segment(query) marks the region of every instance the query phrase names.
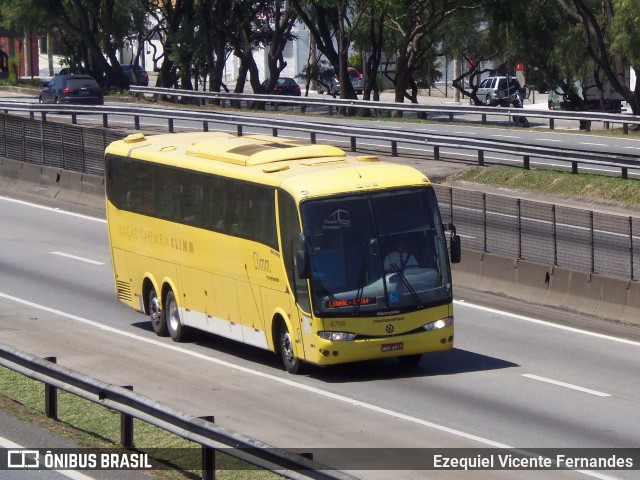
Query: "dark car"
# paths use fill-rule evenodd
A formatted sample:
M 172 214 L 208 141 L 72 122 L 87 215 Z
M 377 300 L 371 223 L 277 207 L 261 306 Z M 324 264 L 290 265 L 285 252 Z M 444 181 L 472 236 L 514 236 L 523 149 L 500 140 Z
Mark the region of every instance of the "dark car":
M 293 78 L 285 77 L 280 77 L 277 81 L 273 88 L 273 90 L 268 93 L 279 95 L 297 96 L 301 96 L 301 91 L 300 87 Z M 266 81 L 262 84 L 266 86 Z
M 105 84 L 107 89 L 111 89 L 113 88 L 118 89 L 127 88 L 132 85 L 145 87 L 149 85 L 149 75 L 140 65 L 121 64 L 120 65 L 127 80 L 127 84 L 123 85 L 120 79 L 113 74 L 109 73 L 105 74 Z
M 39 100 L 40 103 L 77 104 L 95 104 L 102 105 L 104 101 L 103 91 L 94 78 L 87 75 L 58 75 L 54 76 L 47 86 L 40 91 Z
M 130 85 L 144 86 L 148 86 L 149 82 L 149 76 L 147 72 L 141 66 L 137 65 L 133 66 L 130 64 L 121 64 L 123 71 L 129 80 Z

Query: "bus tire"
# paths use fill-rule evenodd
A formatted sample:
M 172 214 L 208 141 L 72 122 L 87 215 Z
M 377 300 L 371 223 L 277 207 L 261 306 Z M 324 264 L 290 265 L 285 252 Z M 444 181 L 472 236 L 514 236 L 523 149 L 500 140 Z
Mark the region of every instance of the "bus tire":
M 396 357 L 401 365 L 405 365 L 409 366 L 414 365 L 418 365 L 420 362 L 422 358 L 422 354 L 411 354 L 413 355 L 408 355 Z
M 161 308 L 159 299 L 156 292 L 155 288 L 151 287 L 148 296 L 148 313 L 152 327 L 156 335 L 163 337 L 168 336 L 168 330 L 163 311 Z
M 279 346 L 280 354 L 284 364 L 285 369 L 292 374 L 301 374 L 305 369 L 305 364 L 298 358 L 295 355 L 293 343 L 290 333 L 284 321 L 282 321 L 279 331 Z
M 169 290 L 165 299 L 165 310 L 164 308 L 165 323 L 168 333 L 172 340 L 176 342 L 184 342 L 187 338 L 187 328 L 181 323 L 178 305 L 173 291 Z

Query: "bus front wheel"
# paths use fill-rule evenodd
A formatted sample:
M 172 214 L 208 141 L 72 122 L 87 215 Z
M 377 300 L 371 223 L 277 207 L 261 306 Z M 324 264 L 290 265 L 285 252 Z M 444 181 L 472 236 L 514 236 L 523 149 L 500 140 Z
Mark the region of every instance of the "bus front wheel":
M 160 305 L 160 302 L 155 289 L 152 287 L 148 295 L 148 313 L 154 331 L 156 335 L 164 337 L 168 335 L 168 331 L 167 324 L 164 318 L 163 312 Z
M 176 342 L 182 342 L 186 340 L 187 336 L 187 328 L 181 323 L 178 305 L 173 291 L 168 291 L 165 301 L 165 323 L 169 336 Z
M 300 359 L 295 356 L 293 340 L 289 331 L 285 323 L 282 321 L 279 336 L 280 353 L 286 370 L 292 374 L 301 374 L 304 370 L 304 364 Z

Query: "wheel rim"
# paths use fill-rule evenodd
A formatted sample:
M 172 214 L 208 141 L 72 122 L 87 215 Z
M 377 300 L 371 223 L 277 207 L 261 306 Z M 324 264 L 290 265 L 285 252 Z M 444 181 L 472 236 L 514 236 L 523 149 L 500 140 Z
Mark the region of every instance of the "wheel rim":
M 168 324 L 172 331 L 177 331 L 180 325 L 179 314 L 177 306 L 175 301 L 171 301 L 169 305 L 168 316 L 169 321 Z
M 152 322 L 157 325 L 162 319 L 161 316 L 161 310 L 159 301 L 156 292 L 152 291 L 150 294 L 149 307 L 149 315 Z
M 293 347 L 291 338 L 290 334 L 287 329 L 282 336 L 282 343 L 281 347 L 283 356 L 285 360 L 289 363 L 293 363 L 295 361 L 295 357 L 293 351 Z

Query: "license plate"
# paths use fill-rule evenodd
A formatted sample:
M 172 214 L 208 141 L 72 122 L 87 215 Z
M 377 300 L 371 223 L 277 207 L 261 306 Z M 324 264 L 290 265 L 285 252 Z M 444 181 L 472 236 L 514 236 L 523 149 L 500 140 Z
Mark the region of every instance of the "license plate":
M 392 344 L 388 344 L 382 345 L 382 352 L 397 351 L 402 350 L 403 348 L 403 343 L 396 343 Z
M 78 93 L 82 96 L 86 96 L 90 94 L 91 93 L 87 90 L 82 90 Z

